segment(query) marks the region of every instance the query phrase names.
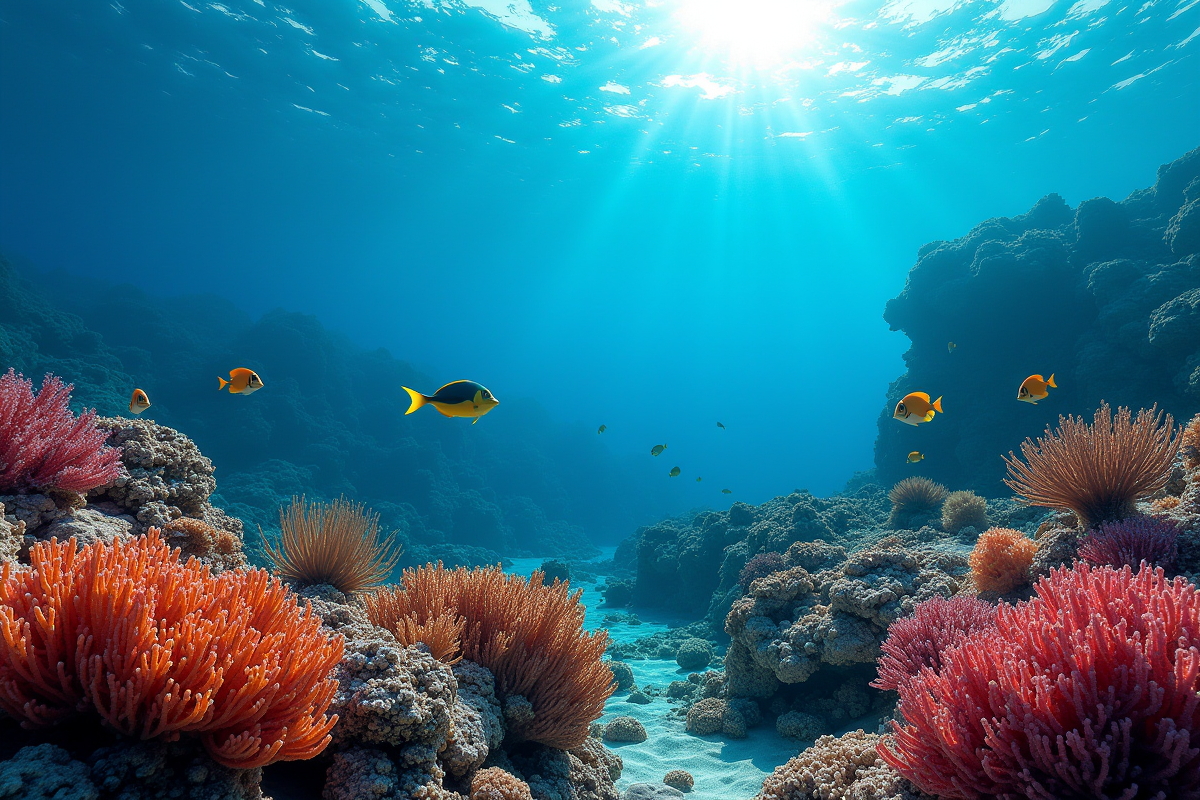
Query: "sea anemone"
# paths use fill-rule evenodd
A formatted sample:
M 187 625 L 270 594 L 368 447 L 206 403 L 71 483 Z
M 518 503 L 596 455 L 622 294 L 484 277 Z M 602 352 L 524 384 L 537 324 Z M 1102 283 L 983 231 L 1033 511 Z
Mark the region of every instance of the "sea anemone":
M 918 513 L 933 510 L 946 499 L 947 491 L 945 487 L 927 478 L 914 476 L 903 479 L 894 485 L 888 496 L 892 504 L 889 526 L 893 526 Z
M 1154 408 L 1141 410 L 1134 419 L 1129 409 L 1121 406 L 1114 417 L 1107 403 L 1101 403 L 1090 426 L 1081 417 L 1060 417 L 1058 430 L 1049 430 L 1035 442 L 1027 438 L 1021 445 L 1022 461 L 1011 452 L 1005 458 L 1009 473 L 1005 483 L 1031 505 L 1070 510 L 1076 514 L 1083 527 L 1095 527 L 1102 522 L 1132 516 L 1136 502 L 1153 494 L 1166 485 L 1180 441 L 1175 435 L 1173 417 Z
M 943 653 L 940 669 L 925 669 L 899 687 L 901 724 L 878 747 L 884 760 L 923 791 L 947 800 L 1055 800 L 1059 798 L 1200 798 L 1200 596 L 1195 585 L 1180 578 L 1166 580 L 1162 569 L 1093 567 L 1078 561 L 1074 567 L 1054 570 L 1036 586 L 1036 596 L 1025 603 L 1000 605 L 995 626 L 979 630 Z
M 1177 540 L 1180 532 L 1178 527 L 1169 520 L 1152 517 L 1134 517 L 1119 521 L 1103 523 L 1098 530 L 1092 531 L 1079 542 L 1078 556 L 1091 564 L 1116 567 L 1129 566 L 1136 568 L 1143 562 L 1166 569 L 1171 569 L 1178 554 Z
M 978 591 L 1004 594 L 1030 582 L 1030 569 L 1037 547 L 1035 543 L 1019 531 L 1005 528 L 991 528 L 979 536 L 969 557 L 969 565 L 975 586 Z
M 786 568 L 784 562 L 783 556 L 777 552 L 769 551 L 757 554 L 749 559 L 745 566 L 739 571 L 738 583 L 744 594 L 749 589 L 751 583 L 755 580 Z
M 952 492 L 948 495 L 942 507 L 942 529 L 948 532 L 956 533 L 963 528 L 970 526 L 980 530 L 985 529 L 988 524 L 986 500 L 973 492 L 960 490 Z
M 960 642 L 973 632 L 994 625 L 997 607 L 975 597 L 959 596 L 948 599 L 938 595 L 918 604 L 911 615 L 898 620 L 889 627 L 878 663 L 878 677 L 869 685 L 880 690 L 896 690 L 926 667 L 936 670 L 941 666 L 941 653 L 951 646 Z

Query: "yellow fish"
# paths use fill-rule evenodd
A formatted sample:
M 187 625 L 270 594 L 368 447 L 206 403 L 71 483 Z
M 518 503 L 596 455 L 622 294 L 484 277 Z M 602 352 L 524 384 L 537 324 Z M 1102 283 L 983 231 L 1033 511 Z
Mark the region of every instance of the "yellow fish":
M 897 405 L 893 417 L 906 424 L 916 426 L 922 423 L 931 421 L 936 413 L 943 413 L 941 405 L 941 397 L 931 403 L 929 394 L 922 392 L 908 393 Z
M 718 421 L 716 424 L 718 425 L 716 426 L 722 429 L 726 429 L 724 425 L 720 422 Z
M 731 490 L 727 488 L 721 490 L 722 494 L 732 494 L 732 490 Z
M 237 368 L 230 371 L 230 379 L 226 380 L 219 377 L 219 391 L 229 386 L 229 393 L 248 395 L 262 388 L 264 384 L 258 375 L 252 370 L 245 368 Z
M 1050 375 L 1049 379 L 1043 379 L 1042 375 L 1036 374 L 1028 377 L 1020 385 L 1017 398 L 1020 401 L 1027 402 L 1034 404 L 1048 396 L 1048 388 L 1058 388 L 1054 380 L 1054 374 Z
M 696 479 L 697 482 L 701 482 L 702 480 L 702 478 L 698 476 Z
M 913 451 L 908 454 L 907 459 L 908 463 L 917 463 L 925 458 L 924 454 L 918 451 Z
M 671 477 L 676 477 L 680 475 L 681 471 L 680 467 L 676 466 L 670 470 L 669 475 Z
M 606 425 L 602 424 L 601 424 L 598 429 L 598 434 L 602 434 L 606 429 Z
M 458 380 L 440 387 L 432 396 L 427 396 L 407 387 L 401 387 L 410 395 L 411 401 L 410 407 L 404 414 L 410 414 L 428 403 L 444 416 L 472 418 L 474 424 L 497 405 L 498 401 L 488 389 L 475 382 L 467 380 Z
M 661 454 L 666 448 L 665 444 L 654 445 L 650 451 L 652 456 L 657 456 Z
M 951 341 L 949 342 L 948 343 L 948 352 L 951 353 L 956 349 L 957 345 L 952 341 Z
M 151 404 L 145 392 L 139 388 L 134 389 L 129 406 L 130 412 L 138 416 L 152 405 Z

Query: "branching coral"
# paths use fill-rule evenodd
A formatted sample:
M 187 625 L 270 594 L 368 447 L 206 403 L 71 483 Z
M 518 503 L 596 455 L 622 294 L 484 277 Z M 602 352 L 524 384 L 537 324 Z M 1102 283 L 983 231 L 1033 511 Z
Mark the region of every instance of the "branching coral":
M 1107 403 L 1102 403 L 1090 425 L 1075 416 L 1060 417 L 1058 430 L 1049 430 L 1035 442 L 1027 438 L 1020 447 L 1024 462 L 1011 452 L 1005 458 L 1009 473 L 1005 483 L 1031 505 L 1072 510 L 1085 528 L 1104 522 L 1133 515 L 1136 501 L 1146 498 L 1166 485 L 1180 441 L 1175 435 L 1173 417 L 1154 408 L 1140 410 L 1135 419 L 1128 408 L 1120 407 L 1114 417 Z
M 401 587 L 388 587 L 364 599 L 371 622 L 394 633 L 402 643 L 411 644 L 422 639 L 407 638 L 429 629 L 430 620 L 462 617 L 461 647 L 443 654 L 448 658 L 464 657 L 488 668 L 495 676 L 497 692 L 509 701 L 520 695 L 532 705 L 533 719 L 520 726 L 510 720 L 510 735 L 563 749 L 575 748 L 587 739 L 589 724 L 601 715 L 604 703 L 614 689 L 613 674 L 602 658 L 608 643 L 606 632 L 584 633 L 584 610 L 579 601 L 583 591 L 570 592 L 567 584 L 543 585 L 540 571 L 528 579 L 504 574 L 500 568 L 448 570 L 439 564 L 405 570 Z
M 918 604 L 911 615 L 898 620 L 889 627 L 887 640 L 883 643 L 878 665 L 878 677 L 869 685 L 880 690 L 895 690 L 920 672 L 922 667 L 930 667 L 936 671 L 941 665 L 941 653 L 966 638 L 969 634 L 995 624 L 996 606 L 973 597 L 957 596 L 948 600 L 939 595 Z
M 300 585 L 328 584 L 347 594 L 357 594 L 384 583 L 401 556 L 402 548 L 395 544 L 395 534 L 381 536 L 378 527 L 379 515 L 366 510 L 363 505 L 340 499 L 329 504 L 309 503 L 302 497 L 294 497 L 289 507 L 280 511 L 281 534 L 277 545 L 263 536 L 264 548 L 276 571 L 283 578 Z
M 992 528 L 982 534 L 977 541 L 969 557 L 969 563 L 976 588 L 980 591 L 1004 594 L 1030 581 L 1030 570 L 1037 547 L 1035 543 L 1019 531 L 1002 528 Z
M 1000 605 L 995 628 L 983 629 L 944 653 L 941 670 L 927 669 L 900 687 L 900 711 L 905 721 L 879 749 L 885 760 L 923 790 L 946 800 L 992 798 L 1003 800 L 1093 798 L 1200 798 L 1200 597 L 1195 586 L 1179 577 L 1169 582 L 1160 569 L 1118 570 L 1077 563 L 1073 568 L 1054 570 L 1036 586 L 1037 597 L 1014 606 Z
M 982 531 L 988 525 L 986 500 L 971 491 L 954 491 L 949 494 L 942 507 L 942 529 L 948 532 L 955 533 L 968 525 Z
M 1137 517 L 1102 524 L 1098 530 L 1091 532 L 1080 541 L 1078 556 L 1092 564 L 1119 567 L 1127 565 L 1136 568 L 1144 561 L 1152 566 L 1172 567 L 1178 554 L 1177 540 L 1179 535 L 1179 528 L 1169 520 L 1150 517 Z
M 121 473 L 120 450 L 105 446 L 107 434 L 95 426 L 95 411 L 87 410 L 77 418 L 70 412 L 69 399 L 72 386 L 51 375 L 45 377 L 40 391 L 34 396 L 31 382 L 10 368 L 0 379 L 0 493 L 19 493 L 52 489 L 83 493 L 112 481 Z
M 743 592 L 747 591 L 754 580 L 778 571 L 785 569 L 783 556 L 777 552 L 770 551 L 757 554 L 750 558 L 740 572 L 738 578 L 738 583 Z
M 390 631 L 400 643 L 407 645 L 424 644 L 435 658 L 447 664 L 457 663 L 462 657 L 462 638 L 467 621 L 453 605 L 456 598 L 454 593 L 445 591 L 446 585 L 438 579 L 437 568 L 429 566 L 403 570 L 402 579 L 403 590 L 385 589 L 363 597 L 363 603 L 373 623 Z
M 947 491 L 945 487 L 925 477 L 913 476 L 904 479 L 895 484 L 889 492 L 888 497 L 892 504 L 892 509 L 889 524 L 893 525 L 902 522 L 911 515 L 934 509 L 946 499 Z
M 39 542 L 30 551 L 31 566 L 17 569 L 7 562 L 0 573 L 0 708 L 29 727 L 46 726 L 85 709 L 97 712 L 108 726 L 131 737 L 177 739 L 181 733 L 197 733 L 215 760 L 228 767 L 251 768 L 277 761 L 309 758 L 324 750 L 337 717 L 325 714 L 338 684 L 327 676 L 342 654 L 341 637 L 328 637 L 310 608 L 301 609 L 285 585 L 262 570 L 232 571 L 214 576 L 194 558 L 185 563 L 165 544 L 156 528 L 143 537 L 129 542 L 98 543 L 77 551 L 75 542 Z

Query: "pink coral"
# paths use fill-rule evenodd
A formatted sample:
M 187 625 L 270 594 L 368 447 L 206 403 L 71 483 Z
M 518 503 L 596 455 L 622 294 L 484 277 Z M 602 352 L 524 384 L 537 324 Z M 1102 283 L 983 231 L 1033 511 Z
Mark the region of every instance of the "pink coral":
M 938 595 L 917 605 L 911 615 L 896 621 L 889 627 L 887 640 L 883 643 L 878 665 L 878 677 L 869 685 L 882 690 L 895 690 L 918 674 L 923 666 L 937 670 L 941 664 L 941 653 L 951 646 L 959 643 L 973 632 L 994 625 L 997 607 L 974 597 L 960 596 L 948 599 Z
M 1177 541 L 1180 529 L 1169 520 L 1152 517 L 1138 517 L 1115 522 L 1105 523 L 1081 540 L 1078 553 L 1080 558 L 1097 565 L 1107 565 L 1117 567 L 1128 565 L 1135 568 L 1143 561 L 1153 566 L 1161 566 L 1169 570 L 1173 565 L 1178 553 Z
M 120 449 L 105 446 L 107 433 L 95 427 L 95 410 L 88 410 L 75 418 L 68 406 L 72 386 L 63 384 L 59 378 L 47 374 L 39 394 L 33 395 L 32 382 L 10 369 L 0 380 L 0 492 L 23 492 L 56 489 L 83 493 L 112 481 L 121 472 Z
M 1054 570 L 1036 586 L 1036 596 L 1025 603 L 1000 605 L 995 628 L 982 629 L 942 654 L 941 669 L 923 668 L 917 677 L 900 685 L 900 712 L 905 722 L 878 748 L 884 760 L 920 788 L 945 800 L 1112 798 L 1200 798 L 1200 591 L 1181 577 L 1169 582 L 1161 569 L 1119 570 L 1077 562 L 1074 567 Z

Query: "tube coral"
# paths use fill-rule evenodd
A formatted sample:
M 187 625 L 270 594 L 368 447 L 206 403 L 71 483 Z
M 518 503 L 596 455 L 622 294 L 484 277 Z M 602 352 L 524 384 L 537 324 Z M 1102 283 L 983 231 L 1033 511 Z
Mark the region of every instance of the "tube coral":
M 121 473 L 120 449 L 105 446 L 107 433 L 95 427 L 95 410 L 87 410 L 77 418 L 69 411 L 70 385 L 66 385 L 57 377 L 46 375 L 40 391 L 34 396 L 31 382 L 10 368 L 0 379 L 0 493 L 20 493 L 53 489 L 83 493 L 112 481 Z
M 1134 419 L 1129 409 L 1121 406 L 1114 417 L 1107 403 L 1101 403 L 1090 426 L 1081 417 L 1060 417 L 1058 430 L 1049 430 L 1035 442 L 1027 438 L 1020 447 L 1024 462 L 1011 452 L 1004 457 L 1008 468 L 1007 486 L 1033 506 L 1073 510 L 1084 527 L 1093 527 L 1102 522 L 1130 516 L 1134 511 L 1135 503 L 1165 486 L 1179 445 L 1172 416 L 1158 411 L 1156 406 L 1148 410 L 1142 409 Z
M 0 575 L 0 708 L 29 727 L 47 726 L 80 711 L 93 710 L 111 728 L 130 737 L 177 739 L 183 733 L 197 733 L 215 761 L 232 768 L 252 768 L 278 761 L 310 758 L 325 749 L 337 717 L 326 713 L 338 684 L 328 674 L 342 656 L 342 638 L 328 636 L 309 606 L 302 611 L 286 586 L 263 570 L 229 571 L 215 577 L 194 558 L 185 563 L 163 541 L 157 528 L 130 542 L 97 543 L 78 551 L 74 542 L 39 542 L 30 551 L 31 566 L 18 569 L 6 562 Z
M 448 653 L 440 637 L 437 646 L 447 660 L 461 656 L 487 667 L 495 676 L 497 691 L 507 697 L 521 695 L 532 705 L 533 719 L 524 729 L 509 734 L 562 749 L 577 747 L 587 739 L 589 724 L 602 714 L 604 703 L 614 689 L 612 672 L 601 659 L 608 642 L 606 631 L 590 634 L 583 632 L 584 610 L 579 601 L 583 591 L 570 594 L 567 584 L 543 585 L 540 571 L 528 579 L 504 574 L 500 568 L 447 570 L 441 563 L 403 571 L 402 587 L 387 587 L 363 599 L 371 622 L 392 632 L 406 645 L 425 640 L 420 635 L 436 628 L 438 637 L 461 616 L 462 622 L 460 647 Z
M 969 557 L 969 563 L 976 590 L 1003 594 L 1029 582 L 1031 565 L 1037 548 L 1035 543 L 1019 531 L 1002 528 L 993 528 L 984 532 L 978 539 Z
M 1014 606 L 1000 605 L 995 627 L 979 631 L 943 654 L 940 670 L 924 669 L 911 681 L 901 684 L 899 709 L 904 721 L 878 750 L 889 764 L 923 790 L 946 800 L 1069 800 L 1073 798 L 1200 798 L 1200 597 L 1195 586 L 1181 578 L 1168 581 L 1161 569 L 1119 570 L 1077 562 L 1074 567 L 1055 570 L 1037 584 L 1035 598 Z
M 1091 532 L 1079 542 L 1079 557 L 1095 565 L 1104 565 L 1119 567 L 1127 565 L 1136 568 L 1144 561 L 1152 566 L 1172 567 L 1178 554 L 1177 541 L 1180 529 L 1171 521 L 1152 517 L 1135 517 L 1124 520 L 1102 524 L 1099 529 Z
M 395 534 L 380 537 L 378 528 L 379 514 L 366 511 L 364 506 L 342 498 L 329 504 L 307 503 L 304 497 L 294 497 L 287 509 L 280 509 L 281 534 L 276 545 L 263 535 L 264 548 L 278 575 L 298 585 L 328 584 L 347 594 L 357 594 L 380 585 L 385 581 L 400 558 L 403 548 L 395 545 Z
M 881 647 L 882 653 L 878 661 L 878 677 L 869 685 L 880 690 L 895 690 L 919 673 L 922 667 L 930 667 L 936 671 L 941 665 L 941 653 L 976 631 L 994 625 L 996 607 L 975 597 L 959 596 L 948 599 L 938 595 L 918 604 L 911 615 L 898 620 L 888 628 L 888 637 Z

